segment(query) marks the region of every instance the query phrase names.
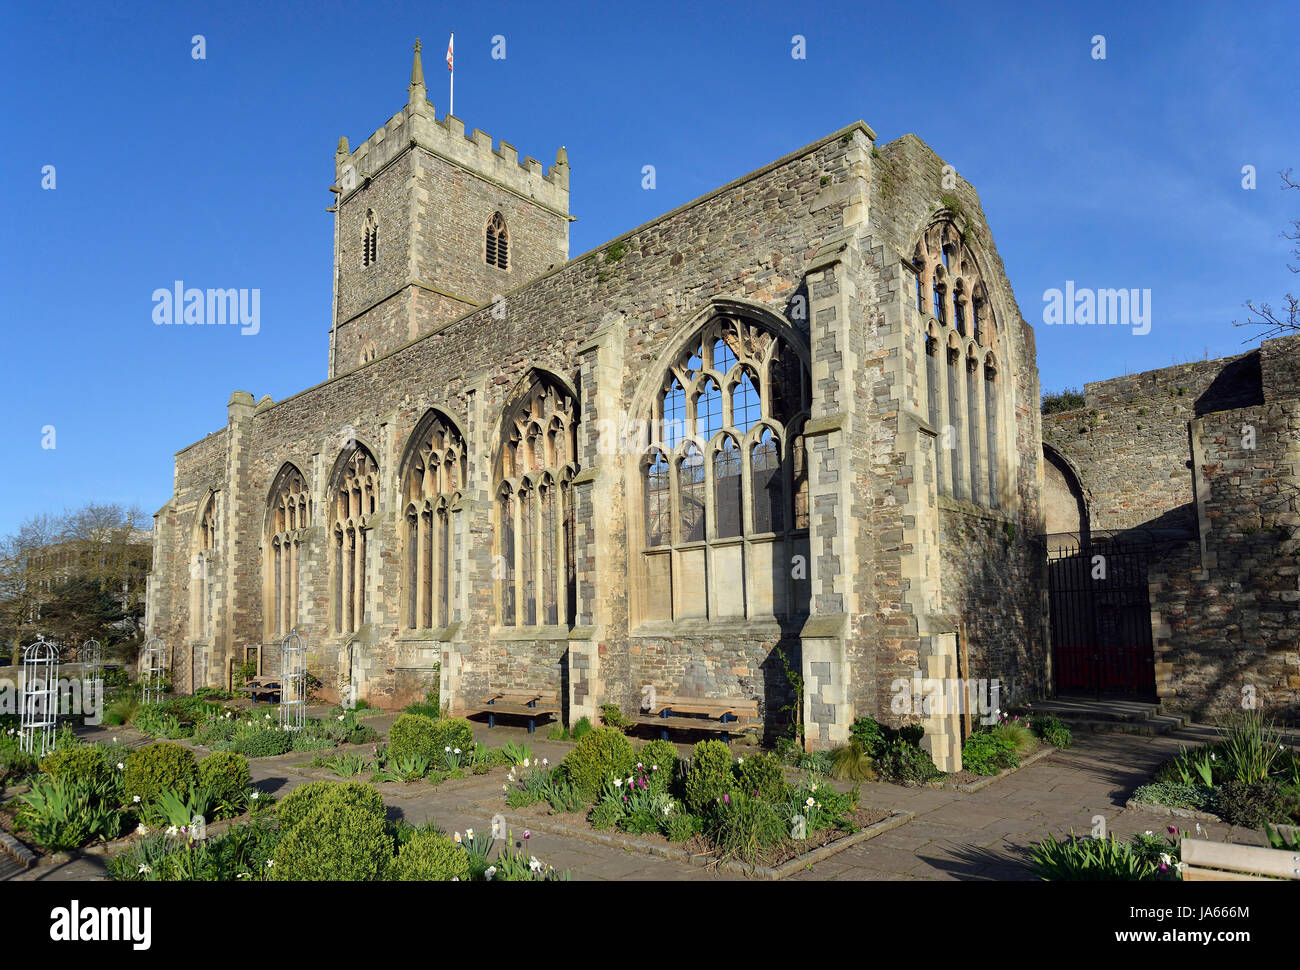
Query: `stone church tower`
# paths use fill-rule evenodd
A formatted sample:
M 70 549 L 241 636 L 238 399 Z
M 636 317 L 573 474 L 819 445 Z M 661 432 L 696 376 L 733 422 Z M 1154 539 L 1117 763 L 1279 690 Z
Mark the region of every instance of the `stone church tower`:
M 336 224 L 334 260 L 334 318 L 330 339 L 329 377 L 346 372 L 495 299 L 568 260 L 569 168 L 563 147 L 549 171 L 531 156 L 520 162 L 515 148 L 502 140 L 494 150 L 491 137 L 478 129 L 467 135 L 462 121 L 450 114 L 440 123 L 428 99 L 417 41 L 407 105 L 353 152 L 342 137 L 335 158 Z
M 558 693 L 565 721 L 597 716 L 602 703 L 636 712 L 644 692 L 755 701 L 770 739 L 790 729 L 790 711 L 801 711 L 810 748 L 843 743 L 856 716 L 924 722 L 927 743 L 940 769 L 960 768 L 960 718 L 916 703 L 914 683 L 1000 682 L 1003 701 L 1040 695 L 1046 684 L 1040 505 L 1043 454 L 1033 330 L 1023 321 L 975 189 L 913 134 L 880 146 L 868 125 L 856 121 L 571 260 L 567 252 L 569 165 L 563 147 L 550 169 L 448 115 L 439 120 L 428 103 L 418 49 L 404 108 L 354 151 L 342 139 L 335 160 L 335 298 L 327 381 L 278 402 L 234 391 L 222 428 L 175 454 L 174 495 L 157 514 L 146 625 L 168 644 L 173 681 L 181 689 L 227 683 L 233 662 L 276 672 L 281 641 L 294 629 L 308 641 L 309 668 L 329 696 L 346 689 L 380 707 L 399 707 L 432 691 L 461 712 L 500 688 Z M 804 695 L 795 699 L 787 667 L 803 674 Z

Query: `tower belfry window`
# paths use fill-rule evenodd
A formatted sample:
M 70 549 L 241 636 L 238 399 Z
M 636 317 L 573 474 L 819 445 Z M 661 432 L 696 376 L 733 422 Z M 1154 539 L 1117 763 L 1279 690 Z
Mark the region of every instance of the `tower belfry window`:
M 485 245 L 485 260 L 488 265 L 503 269 L 508 269 L 508 234 L 504 219 L 500 212 L 495 212 L 489 222 L 486 230 Z
M 362 258 L 363 266 L 369 266 L 377 262 L 377 218 L 373 209 L 367 213 L 363 235 L 363 249 Z

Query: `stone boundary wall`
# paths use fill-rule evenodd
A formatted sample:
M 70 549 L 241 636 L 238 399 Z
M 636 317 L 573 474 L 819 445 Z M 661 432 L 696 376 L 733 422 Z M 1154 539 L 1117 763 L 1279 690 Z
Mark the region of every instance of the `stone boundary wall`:
M 1259 705 L 1269 716 L 1300 723 L 1300 492 L 1294 479 L 1300 455 L 1300 400 L 1286 400 L 1258 406 L 1217 412 L 1195 420 L 1192 426 L 1201 527 L 1200 542 L 1185 542 L 1151 569 L 1150 582 L 1158 694 L 1169 709 L 1205 721 L 1239 712 L 1247 704 Z M 1247 447 L 1246 428 L 1254 431 L 1254 448 Z

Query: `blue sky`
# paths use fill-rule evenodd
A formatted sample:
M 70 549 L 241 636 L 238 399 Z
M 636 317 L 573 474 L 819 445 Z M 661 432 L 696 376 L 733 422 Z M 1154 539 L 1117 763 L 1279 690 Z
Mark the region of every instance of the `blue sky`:
M 6 149 L 0 163 L 8 230 L 0 235 L 5 446 L 15 461 L 0 482 L 0 533 L 31 515 L 100 499 L 157 509 L 171 493 L 174 451 L 223 426 L 232 389 L 281 399 L 325 378 L 330 307 L 332 157 L 340 134 L 356 146 L 405 103 L 413 37 L 422 36 L 431 102 L 446 113 L 445 38 L 457 31 L 456 116 L 550 165 L 563 143 L 573 166 L 571 252 L 575 255 L 861 117 L 886 141 L 914 131 L 977 187 L 1026 320 L 1040 325 L 1044 290 L 1064 285 L 1151 289 L 1153 325 L 1144 337 L 1123 328 L 1036 327 L 1041 381 L 1045 390 L 1245 349 L 1242 303 L 1249 298 L 1277 301 L 1295 284 L 1281 232 L 1300 212 L 1300 193 L 1279 191 L 1277 171 L 1300 164 L 1300 127 L 1292 71 L 1299 14 L 1294 2 L 1253 5 L 1182 3 L 565 4 L 521 4 L 26 4 L 10 7 L 0 45 Z M 261 289 L 261 331 L 154 326 L 151 293 L 180 279 L 193 286 Z M 1259 188 L 1243 190 L 1241 168 L 1255 165 Z M 656 166 L 657 189 L 640 188 L 644 164 Z M 1106 60 L 1090 57 L 1093 35 L 1106 36 Z M 206 37 L 206 60 L 191 58 L 192 35 Z M 791 58 L 792 35 L 806 37 L 806 60 Z M 56 189 L 41 189 L 44 165 L 55 165 Z M 496 34 L 506 37 L 506 59 L 489 56 Z M 42 448 L 44 427 L 55 427 L 55 448 Z

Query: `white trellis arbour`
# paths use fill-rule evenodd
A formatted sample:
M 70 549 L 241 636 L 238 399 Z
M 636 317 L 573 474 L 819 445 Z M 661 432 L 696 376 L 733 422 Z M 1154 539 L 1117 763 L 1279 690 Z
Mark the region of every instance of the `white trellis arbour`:
M 283 730 L 292 731 L 301 730 L 305 724 L 306 690 L 306 646 L 304 638 L 296 632 L 296 627 L 283 639 L 281 647 L 280 684 L 280 725 Z
M 20 742 L 24 752 L 40 758 L 53 749 L 58 713 L 58 649 L 38 636 L 38 640 L 24 648 L 20 713 Z
M 91 638 L 83 643 L 80 653 L 83 665 L 83 684 L 93 692 L 91 696 L 99 698 L 103 696 L 103 646 L 97 638 Z
M 159 638 L 154 636 L 146 642 L 141 655 L 141 674 L 142 704 L 157 703 L 161 701 L 165 684 L 167 656 L 165 643 Z

